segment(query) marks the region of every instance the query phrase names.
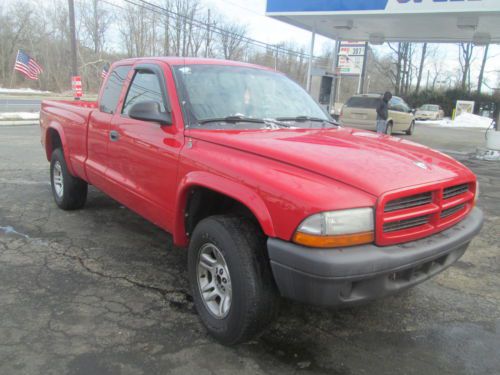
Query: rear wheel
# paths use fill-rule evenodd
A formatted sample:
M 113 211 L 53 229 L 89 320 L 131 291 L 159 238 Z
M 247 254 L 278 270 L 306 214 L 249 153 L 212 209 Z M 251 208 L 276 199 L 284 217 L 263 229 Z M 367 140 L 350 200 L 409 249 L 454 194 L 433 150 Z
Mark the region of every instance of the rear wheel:
M 189 247 L 188 262 L 188 272 L 195 305 L 201 320 L 211 335 L 223 344 L 230 345 L 246 341 L 263 331 L 276 315 L 278 303 L 278 296 L 265 250 L 265 238 L 258 227 L 245 219 L 232 216 L 212 216 L 201 221 L 194 230 Z
M 406 134 L 408 135 L 412 135 L 414 132 L 415 125 L 415 121 L 411 121 L 413 122 L 409 125 L 411 126 L 406 130 Z
M 86 182 L 78 178 L 73 176 L 69 173 L 62 149 L 59 148 L 53 151 L 51 159 L 50 172 L 52 191 L 55 202 L 61 209 L 68 210 L 72 210 L 82 208 L 86 202 L 88 186 Z

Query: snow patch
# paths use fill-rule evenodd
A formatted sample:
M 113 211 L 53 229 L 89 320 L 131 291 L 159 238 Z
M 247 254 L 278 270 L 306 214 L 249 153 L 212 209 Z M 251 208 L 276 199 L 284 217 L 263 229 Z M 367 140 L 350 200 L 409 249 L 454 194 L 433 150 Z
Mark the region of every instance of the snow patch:
M 27 239 L 31 238 L 28 235 L 21 233 L 17 231 L 11 226 L 0 226 L 0 232 L 2 232 L 7 235 L 10 234 L 12 234 L 20 236 L 25 238 Z
M 455 118 L 455 120 L 451 120 L 450 118 L 446 118 L 442 120 L 434 121 L 426 121 L 418 122 L 421 124 L 426 124 L 444 127 L 469 128 L 486 129 L 490 127 L 493 119 L 472 114 L 467 113 L 463 113 Z
M 28 88 L 12 89 L 4 88 L 0 87 L 0 94 L 47 94 L 51 93 L 50 91 L 46 91 L 36 90 Z
M 495 161 L 500 161 L 500 151 L 492 150 L 487 150 L 485 151 L 478 151 L 476 155 L 476 158 L 480 160 Z
M 39 112 L 0 112 L 0 120 L 38 120 L 39 118 Z

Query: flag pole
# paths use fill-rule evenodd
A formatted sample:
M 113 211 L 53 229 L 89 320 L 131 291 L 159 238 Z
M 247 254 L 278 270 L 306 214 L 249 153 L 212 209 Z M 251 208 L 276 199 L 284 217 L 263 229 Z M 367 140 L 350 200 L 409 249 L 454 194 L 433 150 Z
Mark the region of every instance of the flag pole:
M 17 59 L 17 57 L 19 54 L 19 49 L 16 55 L 16 59 L 13 67 L 10 83 L 10 87 L 8 88 L 12 89 L 14 87 L 12 87 L 15 75 L 15 67 Z

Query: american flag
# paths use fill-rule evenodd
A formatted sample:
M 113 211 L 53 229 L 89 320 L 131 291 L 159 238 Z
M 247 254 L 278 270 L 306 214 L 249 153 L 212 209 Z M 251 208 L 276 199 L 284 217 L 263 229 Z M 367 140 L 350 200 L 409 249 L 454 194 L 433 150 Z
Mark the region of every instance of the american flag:
M 21 50 L 18 50 L 15 64 L 14 69 L 20 72 L 27 78 L 33 80 L 39 80 L 38 75 L 43 72 L 42 67 L 32 58 L 27 54 Z
M 101 78 L 104 79 L 107 77 L 110 67 L 109 63 L 107 63 L 103 68 L 101 74 Z

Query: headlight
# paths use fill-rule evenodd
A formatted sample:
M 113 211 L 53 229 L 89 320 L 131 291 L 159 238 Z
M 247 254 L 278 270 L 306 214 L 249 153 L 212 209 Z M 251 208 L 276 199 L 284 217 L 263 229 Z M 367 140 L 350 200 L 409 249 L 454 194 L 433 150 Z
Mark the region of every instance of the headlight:
M 374 242 L 374 213 L 372 208 L 358 208 L 354 209 L 325 212 L 313 215 L 304 220 L 299 226 L 293 237 L 295 243 L 311 247 L 321 248 L 344 247 Z

